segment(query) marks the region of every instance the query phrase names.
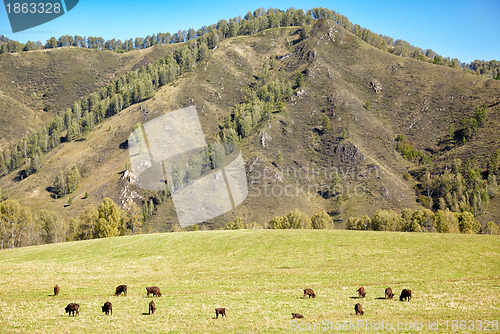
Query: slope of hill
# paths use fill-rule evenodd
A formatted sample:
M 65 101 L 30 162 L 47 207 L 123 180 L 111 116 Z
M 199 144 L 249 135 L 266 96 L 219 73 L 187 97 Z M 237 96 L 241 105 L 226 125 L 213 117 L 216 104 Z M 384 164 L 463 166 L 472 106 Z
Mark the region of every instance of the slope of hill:
M 363 320 L 370 323 L 417 324 L 439 321 L 444 326 L 444 321 L 461 320 L 499 320 L 498 287 L 499 245 L 497 236 L 345 231 L 241 230 L 158 234 L 142 235 L 20 248 L 0 251 L 0 321 L 4 332 L 59 333 L 63 327 L 67 332 L 100 333 L 124 332 L 131 333 L 158 332 L 194 333 L 289 332 L 292 311 L 306 316 L 299 324 L 327 321 L 341 324 Z M 72 318 L 64 314 L 64 307 L 70 302 L 80 303 L 80 316 Z M 160 286 L 161 298 L 146 298 L 145 286 Z M 398 298 L 402 288 L 412 289 L 412 302 L 400 302 Z M 114 289 L 119 284 L 128 284 L 128 296 L 113 297 Z M 108 299 L 113 305 L 113 316 L 103 316 L 100 308 Z M 227 319 L 214 319 L 215 307 L 227 307 Z M 383 300 L 384 289 L 389 286 L 395 291 L 395 300 Z M 302 299 L 304 288 L 313 288 L 317 295 L 315 299 Z M 157 304 L 157 313 L 147 317 L 147 306 L 151 299 Z M 355 316 L 353 306 L 360 302 L 366 314 L 361 318 Z M 356 289 L 363 285 L 368 293 L 364 299 L 357 299 Z M 60 285 L 61 291 L 57 297 L 51 296 L 54 284 Z M 407 332 L 430 332 L 427 327 L 416 328 Z M 363 327 L 356 332 L 373 332 Z M 443 326 L 437 332 L 447 332 Z
M 436 165 L 445 167 L 454 158 L 476 157 L 477 163 L 484 167 L 487 159 L 500 144 L 500 138 L 495 135 L 500 124 L 499 113 L 500 82 L 464 73 L 458 70 L 391 55 L 370 46 L 331 21 L 321 20 L 314 27 L 309 38 L 301 41 L 297 28 L 273 28 L 254 35 L 223 40 L 206 61 L 199 63 L 193 70 L 158 90 L 153 98 L 132 106 L 102 123 L 83 140 L 63 144 L 44 157 L 44 165 L 39 172 L 17 182 L 11 174 L 0 179 L 0 185 L 13 191 L 12 198 L 36 209 L 47 208 L 66 218 L 75 217 L 84 206 L 108 197 L 121 204 L 135 187 L 120 177 L 128 161 L 126 141 L 135 124 L 196 103 L 206 140 L 218 140 L 220 127 L 238 104 L 244 101 L 251 90 L 263 76 L 293 81 L 298 72 L 304 73 L 305 81 L 281 112 L 273 112 L 240 142 L 250 184 L 250 194 L 243 204 L 232 212 L 208 222 L 207 226 L 219 226 L 238 215 L 245 223 L 263 223 L 277 215 L 282 215 L 296 207 L 309 214 L 325 209 L 340 222 L 351 215 L 373 214 L 377 209 L 418 208 L 413 181 L 402 178 L 408 171 L 420 167 L 404 159 L 395 149 L 395 138 L 401 133 L 415 143 L 415 147 L 430 154 Z M 490 115 L 486 123 L 472 140 L 448 150 L 442 146 L 449 124 L 459 128 L 462 118 L 472 115 L 474 108 L 484 103 L 490 106 Z M 67 197 L 54 200 L 46 189 L 51 186 L 57 173 L 74 164 L 79 166 L 83 179 L 71 206 L 66 207 Z M 157 231 L 169 230 L 176 221 L 172 201 L 158 207 L 148 224 L 150 229 Z M 490 219 L 498 221 L 500 212 L 497 200 L 492 200 L 488 209 Z M 321 123 L 325 115 L 330 119 L 333 129 L 323 135 Z M 333 196 L 324 193 L 324 187 L 334 187 Z M 91 195 L 88 199 L 81 199 L 86 191 Z M 334 181 L 336 172 L 340 180 Z
M 75 47 L 27 52 L 20 54 L 0 54 L 0 149 L 12 141 L 19 139 L 28 132 L 39 129 L 43 123 L 51 119 L 57 111 L 64 111 L 80 98 L 97 90 L 112 79 L 128 71 L 132 70 L 163 57 L 171 47 L 167 45 L 159 45 L 152 48 L 121 54 L 109 51 L 84 49 Z

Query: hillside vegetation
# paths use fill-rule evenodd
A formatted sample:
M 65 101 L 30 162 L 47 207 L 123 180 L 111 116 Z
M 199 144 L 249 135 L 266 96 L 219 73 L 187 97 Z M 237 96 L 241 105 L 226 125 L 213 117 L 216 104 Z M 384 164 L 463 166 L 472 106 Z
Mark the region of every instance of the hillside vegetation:
M 54 244 L 0 251 L 0 319 L 3 332 L 59 333 L 63 327 L 69 333 L 156 332 L 193 333 L 290 332 L 291 312 L 298 312 L 306 317 L 298 323 L 327 321 L 345 323 L 361 320 L 372 323 L 413 324 L 434 321 L 471 320 L 499 320 L 498 295 L 500 291 L 498 271 L 500 250 L 497 236 L 343 231 L 242 230 L 154 234 Z M 146 297 L 145 286 L 159 286 L 163 296 L 154 299 L 158 309 L 154 315 L 145 315 L 150 298 Z M 68 318 L 63 309 L 70 302 L 80 303 L 80 316 Z M 413 299 L 409 302 L 400 302 L 398 298 L 402 288 L 412 289 Z M 113 297 L 114 289 L 119 284 L 128 284 L 128 296 Z M 107 299 L 113 303 L 113 315 L 108 317 L 101 313 L 101 307 Z M 227 319 L 214 319 L 216 307 L 227 307 Z M 384 289 L 389 286 L 395 291 L 395 300 L 383 300 Z M 302 299 L 304 288 L 313 288 L 317 295 L 315 299 Z M 354 316 L 354 305 L 360 302 L 366 313 L 362 318 Z M 365 299 L 355 299 L 359 286 L 364 286 L 367 294 Z M 62 290 L 57 297 L 52 296 L 52 288 L 57 283 Z M 423 330 L 410 330 L 406 332 L 429 332 L 425 326 Z M 362 327 L 355 332 L 372 332 Z
M 124 173 L 129 163 L 127 138 L 135 126 L 171 111 L 195 104 L 208 142 L 225 140 L 239 143 L 246 163 L 250 195 L 237 209 L 203 224 L 202 229 L 221 227 L 238 216 L 244 223 L 264 226 L 276 216 L 282 216 L 296 208 L 310 215 L 325 210 L 335 221 L 334 228 L 344 228 L 349 217 L 375 214 L 378 209 L 390 209 L 400 213 L 404 209 L 470 211 L 482 225 L 500 218 L 497 176 L 499 163 L 491 163 L 500 144 L 498 136 L 500 81 L 477 76 L 452 68 L 394 55 L 371 46 L 332 20 L 320 19 L 305 33 L 304 27 L 271 28 L 251 35 L 227 38 L 214 45 L 210 52 L 205 48 L 204 57 L 192 57 L 201 50 L 204 42 L 195 40 L 163 46 L 167 56 L 137 72 L 130 72 L 113 83 L 121 84 L 132 77 L 121 93 L 106 88 L 101 90 L 101 105 L 119 105 L 120 97 L 127 93 L 127 104 L 105 115 L 93 129 L 74 136 L 73 125 L 83 128 L 83 120 L 75 121 L 61 133 L 62 142 L 42 156 L 35 173 L 26 177 L 25 165 L 0 178 L 0 186 L 10 191 L 12 198 L 36 212 L 43 208 L 54 212 L 68 222 L 89 205 L 96 205 L 108 196 L 124 210 L 133 199 L 146 219 L 142 231 L 169 231 L 178 227 L 171 198 L 138 189 Z M 53 191 L 56 178 L 76 164 L 82 178 L 78 188 L 68 195 L 56 196 Z M 176 69 L 177 78 L 160 85 L 154 75 L 161 66 Z M 151 96 L 143 98 L 136 93 L 145 82 Z M 93 109 L 97 105 L 86 97 L 80 105 Z M 73 108 L 68 114 L 76 119 L 82 115 Z M 446 179 L 448 171 L 457 179 L 453 182 Z M 61 48 L 47 53 L 68 51 L 73 49 Z M 125 53 L 130 56 L 150 49 Z M 32 53 L 22 53 L 15 56 L 21 58 Z M 202 36 L 203 41 L 209 41 L 210 36 Z M 109 51 L 81 50 L 96 53 Z M 482 110 L 476 119 L 476 110 Z
M 28 133 L 38 130 L 52 119 L 57 112 L 62 112 L 80 98 L 96 91 L 116 77 L 128 71 L 138 68 L 165 56 L 167 50 L 172 50 L 166 45 L 161 45 L 145 50 L 139 50 L 125 54 L 120 54 L 109 51 L 84 49 L 74 47 L 51 50 L 42 50 L 15 54 L 5 53 L 0 55 L 0 149 L 4 149 L 8 144 L 18 140 Z

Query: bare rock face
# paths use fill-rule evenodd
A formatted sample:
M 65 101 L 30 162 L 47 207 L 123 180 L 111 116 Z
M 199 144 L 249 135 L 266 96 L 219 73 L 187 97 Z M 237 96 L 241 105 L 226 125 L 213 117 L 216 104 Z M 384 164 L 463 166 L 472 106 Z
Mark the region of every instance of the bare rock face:
M 370 85 L 373 90 L 378 94 L 381 93 L 382 89 L 381 83 L 376 80 L 372 80 L 371 82 L 370 80 Z

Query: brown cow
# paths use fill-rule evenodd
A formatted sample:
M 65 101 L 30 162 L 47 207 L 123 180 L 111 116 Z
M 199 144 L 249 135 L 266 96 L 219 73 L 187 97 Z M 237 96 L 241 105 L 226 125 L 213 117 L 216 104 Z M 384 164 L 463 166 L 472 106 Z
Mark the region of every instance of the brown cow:
M 313 290 L 309 288 L 307 288 L 304 290 L 304 294 L 303 298 L 306 298 L 306 296 L 309 296 L 309 298 L 315 298 L 316 296 Z
M 107 316 L 108 314 L 112 315 L 112 303 L 108 301 L 106 301 L 102 307 L 102 312 L 104 312 Z
M 299 319 L 304 318 L 304 316 L 298 313 L 291 313 L 292 317 L 292 319 L 298 318 Z
M 59 293 L 60 287 L 57 285 L 55 285 L 54 288 L 54 296 L 57 296 Z
M 364 315 L 364 310 L 363 312 L 361 304 L 357 303 L 354 308 L 356 313 L 356 315 Z
M 385 289 L 385 298 L 388 299 L 393 299 L 394 294 L 393 293 L 392 289 L 389 287 Z
M 153 296 L 161 297 L 161 293 L 159 288 L 155 286 L 151 286 L 153 287 L 146 287 L 147 293 L 148 298 L 152 292 Z
M 75 311 L 77 316 L 78 314 L 79 316 L 79 304 L 74 303 L 70 303 L 66 306 L 65 310 L 69 315 L 70 317 L 71 315 L 75 316 Z
M 407 289 L 403 289 L 400 296 L 400 301 L 404 301 L 406 299 L 408 301 L 410 301 L 412 296 L 412 294 L 411 290 Z
M 156 310 L 156 306 L 154 302 L 155 301 L 151 301 L 149 304 L 149 314 L 154 314 L 155 310 Z
M 216 317 L 217 319 L 220 314 L 221 316 L 222 317 L 226 316 L 227 319 L 226 312 L 226 308 L 217 308 L 215 309 Z
M 115 292 L 115 296 L 117 296 L 121 294 L 122 292 L 126 297 L 127 293 L 127 285 L 119 285 L 118 287 L 117 285 Z
M 365 294 L 366 295 L 364 287 L 363 286 L 361 287 L 357 290 L 355 291 L 358 292 L 359 298 L 365 298 Z

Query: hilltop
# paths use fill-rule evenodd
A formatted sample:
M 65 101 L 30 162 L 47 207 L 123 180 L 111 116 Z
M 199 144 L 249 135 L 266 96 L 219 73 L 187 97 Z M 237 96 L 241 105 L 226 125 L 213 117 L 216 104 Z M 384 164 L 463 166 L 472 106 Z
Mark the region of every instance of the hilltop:
M 36 130 L 53 118 L 57 111 L 63 111 L 79 99 L 91 93 L 95 92 L 116 77 L 164 57 L 167 52 L 171 52 L 173 48 L 166 45 L 160 45 L 150 48 L 121 54 L 111 51 L 86 49 L 74 47 L 70 47 L 48 50 L 42 50 L 19 53 L 8 53 L 0 54 L 0 115 L 0 150 L 9 144 L 20 139 L 26 134 Z
M 64 327 L 68 332 L 100 333 L 123 332 L 135 333 L 172 331 L 178 333 L 290 332 L 291 311 L 303 314 L 306 318 L 300 323 L 330 321 L 338 324 L 361 320 L 372 323 L 403 323 L 427 325 L 429 321 L 464 320 L 497 320 L 499 315 L 498 294 L 499 245 L 496 236 L 351 231 L 241 230 L 153 234 L 54 244 L 0 251 L 0 300 L 2 329 L 8 332 L 15 331 L 57 333 Z M 158 285 L 163 295 L 154 299 L 158 311 L 152 316 L 145 315 L 150 298 L 146 298 L 145 286 Z M 80 316 L 68 318 L 63 309 L 70 302 L 80 303 Z M 412 289 L 412 302 L 399 302 L 398 295 L 403 288 Z M 128 296 L 113 297 L 114 289 L 119 284 L 128 284 Z M 101 305 L 108 300 L 113 303 L 113 315 L 108 317 L 101 313 Z M 227 307 L 227 319 L 213 319 L 215 307 Z M 389 286 L 395 291 L 395 300 L 383 300 L 384 289 Z M 302 299 L 304 288 L 313 288 L 317 295 L 315 299 Z M 361 318 L 355 316 L 353 306 L 360 302 L 366 314 Z M 359 300 L 355 291 L 363 285 L 367 293 L 366 298 Z M 61 291 L 57 297 L 51 296 L 54 284 L 60 285 Z M 430 332 L 425 328 L 408 332 Z M 361 327 L 358 332 L 373 332 Z M 440 327 L 439 332 L 449 332 Z
M 240 142 L 251 187 L 247 200 L 234 211 L 206 223 L 206 227 L 219 227 L 238 215 L 246 223 L 265 224 L 269 219 L 297 208 L 309 214 L 322 210 L 329 212 L 336 220 L 336 228 L 342 228 L 344 219 L 353 215 L 373 214 L 378 209 L 422 208 L 422 204 L 417 202 L 418 172 L 425 164 L 408 161 L 396 149 L 396 138 L 402 134 L 421 152 L 430 157 L 437 173 L 449 167 L 453 160 L 471 158 L 476 167 L 486 168 L 488 161 L 500 144 L 498 136 L 500 81 L 477 76 L 455 69 L 397 56 L 374 48 L 331 20 L 320 20 L 314 25 L 309 37 L 302 39 L 298 27 L 272 28 L 253 35 L 230 38 L 221 41 L 208 57 L 170 83 L 156 91 L 153 98 L 134 105 L 107 119 L 81 140 L 64 143 L 46 155 L 40 171 L 19 182 L 12 173 L 0 179 L 0 186 L 11 190 L 13 198 L 36 210 L 44 208 L 57 212 L 61 217 L 75 217 L 83 207 L 109 196 L 121 206 L 135 189 L 122 175 L 129 160 L 126 142 L 135 125 L 171 111 L 194 104 L 197 108 L 207 141 L 218 141 L 224 121 L 234 113 L 235 107 L 248 99 L 248 92 L 265 81 L 279 80 L 292 83 L 300 72 L 304 79 L 291 98 L 285 101 L 281 111 L 274 110 Z M 474 137 L 451 147 L 445 146 L 449 125 L 459 129 L 463 118 L 472 116 L 475 108 L 485 103 L 489 108 L 489 118 Z M 68 197 L 56 199 L 47 190 L 53 183 L 56 173 L 75 164 L 79 167 L 83 179 L 71 206 L 67 206 Z M 153 231 L 168 231 L 177 224 L 172 202 L 168 200 L 157 207 L 145 226 Z M 137 65 L 142 58 L 137 55 L 150 49 L 130 52 L 123 56 L 105 51 L 62 49 L 45 51 L 49 55 L 65 52 L 84 52 L 112 57 L 123 70 L 135 67 L 125 61 L 132 56 Z M 499 221 L 500 207 L 497 196 L 488 203 L 486 220 Z M 326 115 L 331 123 L 331 130 L 324 133 L 321 123 Z M 291 197 L 274 191 L 293 188 Z M 323 184 L 333 189 L 331 194 L 321 192 Z M 174 52 L 167 46 L 162 46 L 165 53 Z M 334 182 L 332 175 L 336 172 L 340 180 Z M 12 57 L 27 57 L 26 52 Z M 87 191 L 90 198 L 82 199 Z

